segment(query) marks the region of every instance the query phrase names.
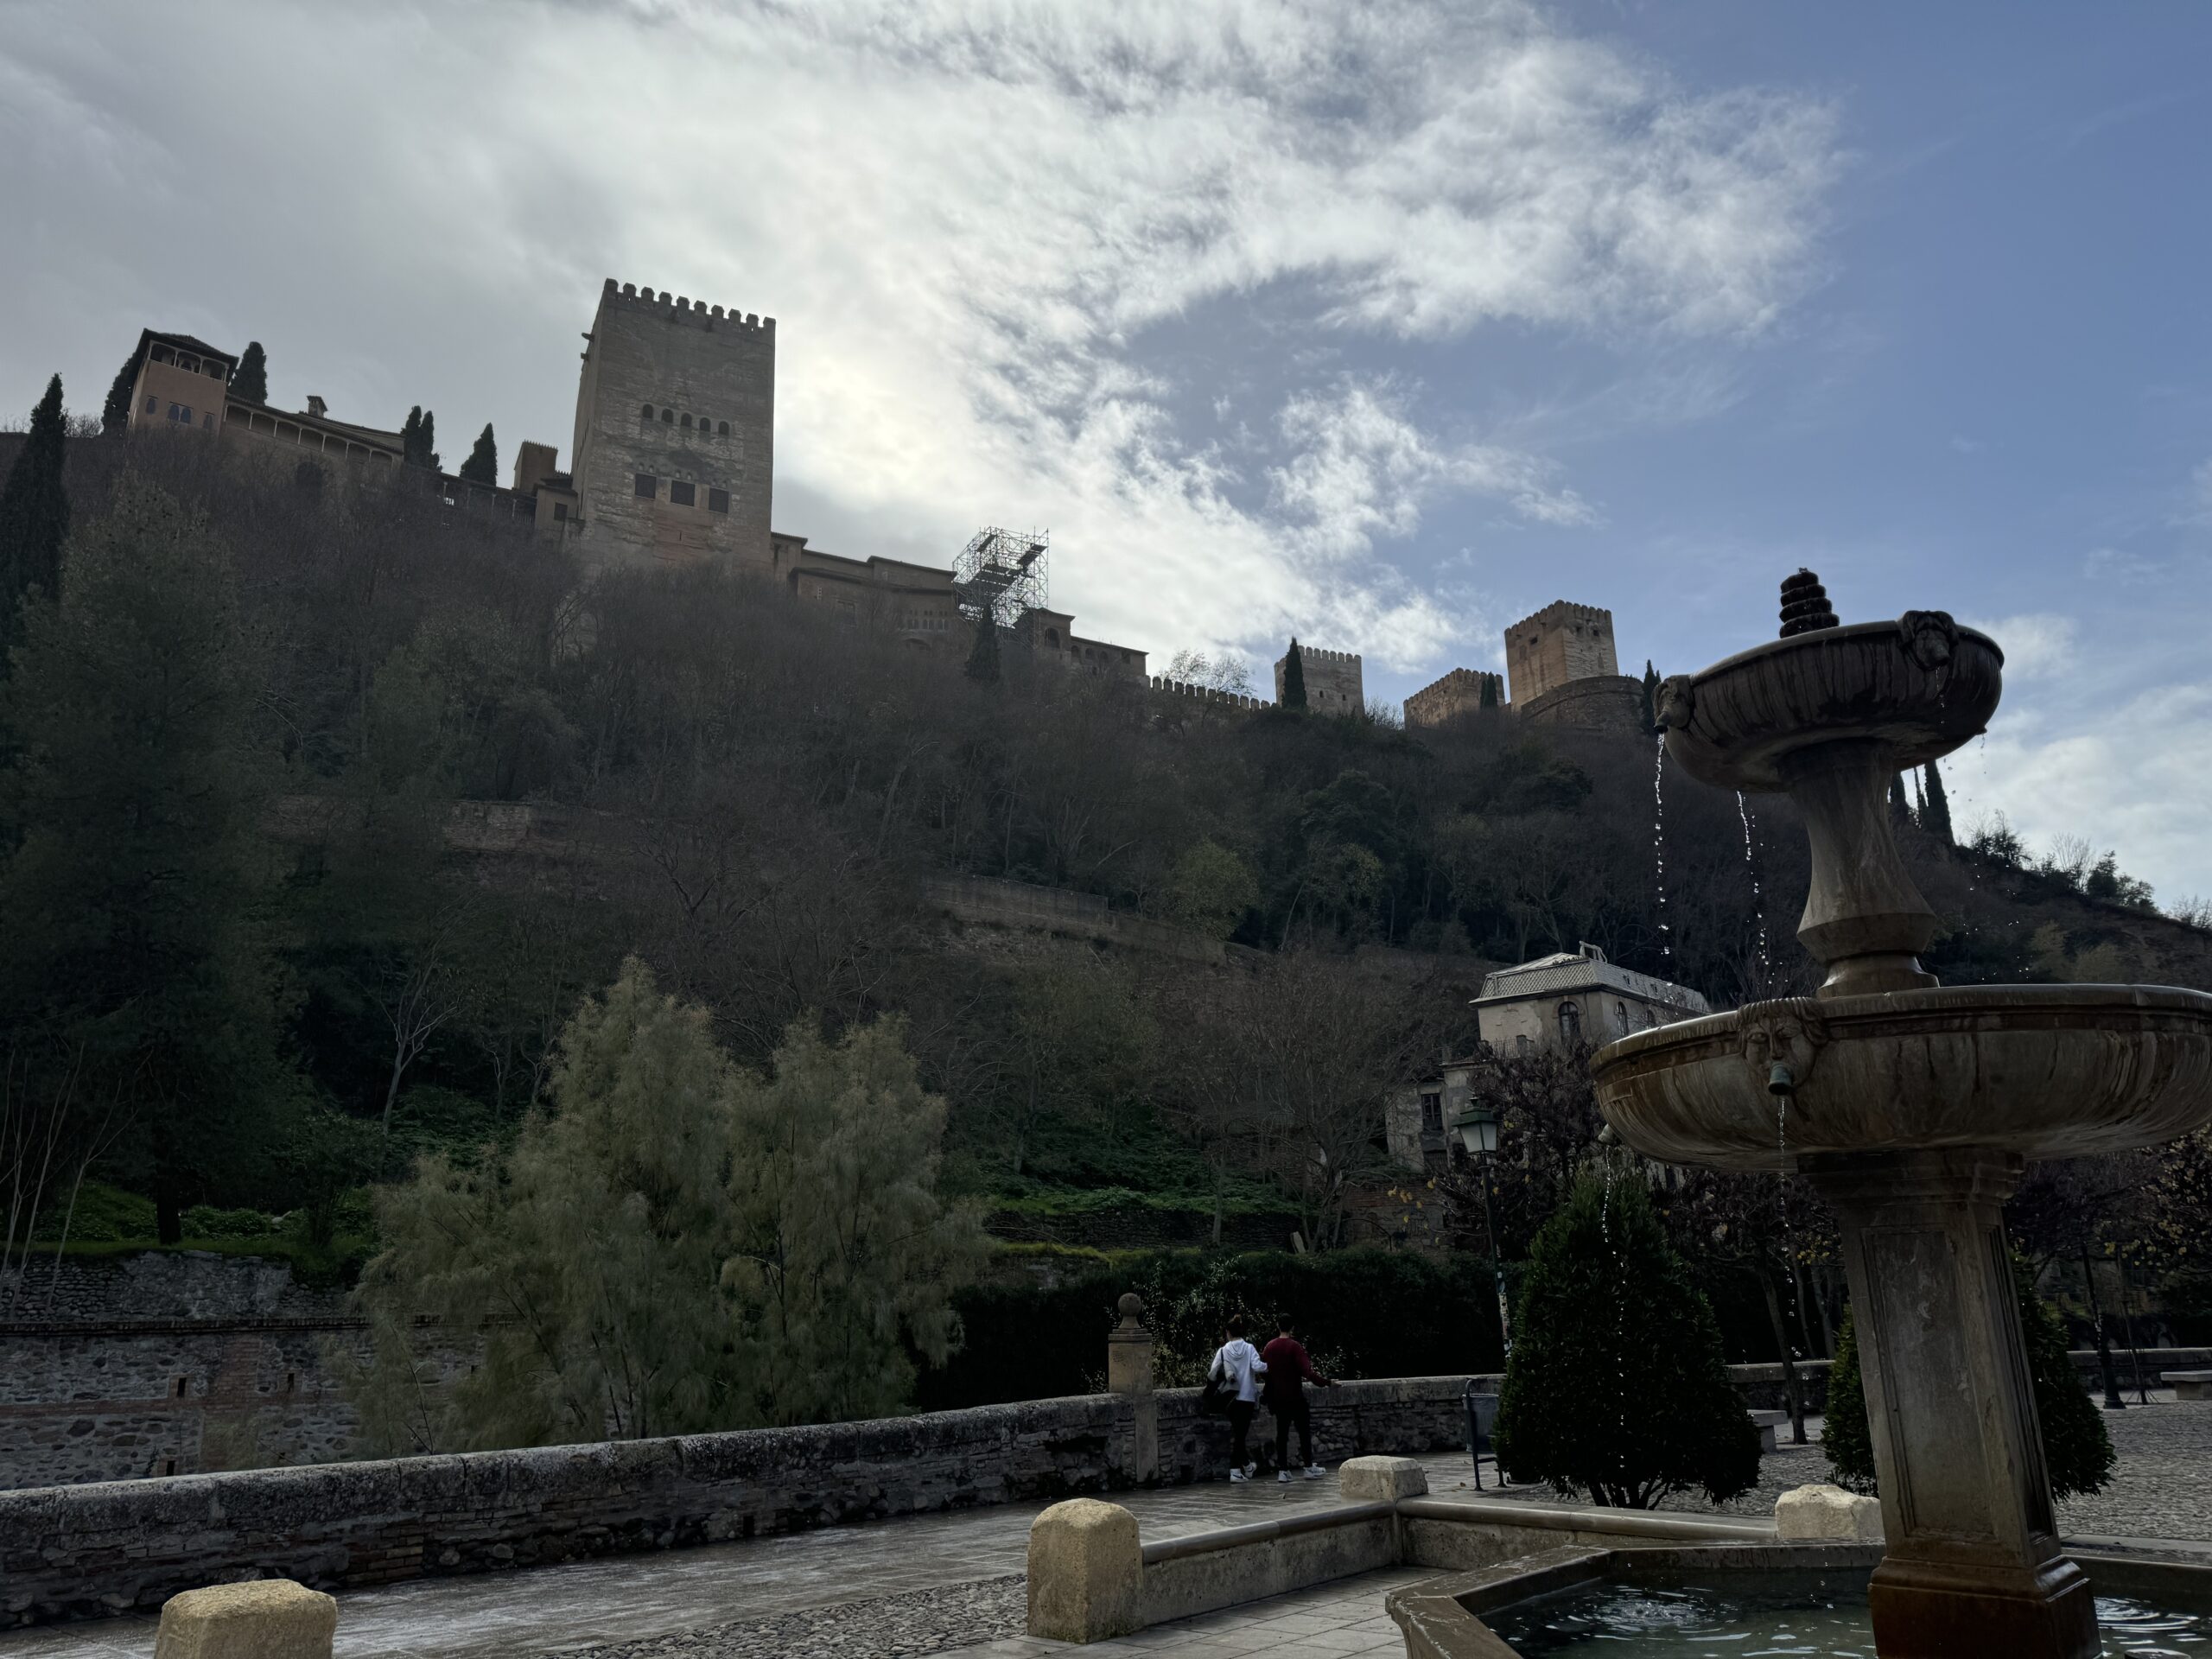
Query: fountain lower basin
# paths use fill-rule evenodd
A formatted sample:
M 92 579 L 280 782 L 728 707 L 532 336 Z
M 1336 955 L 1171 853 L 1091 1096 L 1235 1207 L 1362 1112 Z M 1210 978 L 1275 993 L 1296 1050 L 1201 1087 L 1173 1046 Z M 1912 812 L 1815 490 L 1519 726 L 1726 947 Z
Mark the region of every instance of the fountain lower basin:
M 2212 1093 L 2212 994 L 2161 986 L 2055 985 L 1945 988 L 1833 998 L 1782 999 L 1639 1033 L 1606 1046 L 1592 1060 L 1600 1108 L 1618 1134 L 1637 1153 L 1664 1162 L 1764 1172 L 1797 1167 L 1801 1160 L 1878 1152 L 1974 1147 L 2031 1159 L 2107 1152 L 2164 1141 L 2196 1127 Z M 1787 1076 L 1787 1106 L 1772 1093 L 1779 1065 Z

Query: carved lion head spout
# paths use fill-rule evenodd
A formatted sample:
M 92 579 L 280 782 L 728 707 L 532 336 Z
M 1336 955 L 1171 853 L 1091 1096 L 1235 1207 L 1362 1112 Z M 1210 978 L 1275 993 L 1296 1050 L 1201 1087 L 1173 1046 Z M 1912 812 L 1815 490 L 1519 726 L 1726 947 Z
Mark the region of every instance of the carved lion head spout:
M 1656 690 L 1654 701 L 1655 719 L 1660 730 L 1687 729 L 1692 717 L 1694 705 L 1692 676 L 1676 674 L 1662 680 Z
M 1795 998 L 1746 1009 L 1741 1018 L 1739 1039 L 1745 1060 L 1764 1085 L 1772 1086 L 1777 1065 L 1786 1070 L 1789 1090 L 1804 1085 L 1830 1036 L 1817 1004 L 1809 999 Z
M 1913 611 L 1905 612 L 1898 624 L 1907 655 L 1923 671 L 1933 672 L 1950 663 L 1957 646 L 1958 627 L 1951 615 L 1942 611 Z

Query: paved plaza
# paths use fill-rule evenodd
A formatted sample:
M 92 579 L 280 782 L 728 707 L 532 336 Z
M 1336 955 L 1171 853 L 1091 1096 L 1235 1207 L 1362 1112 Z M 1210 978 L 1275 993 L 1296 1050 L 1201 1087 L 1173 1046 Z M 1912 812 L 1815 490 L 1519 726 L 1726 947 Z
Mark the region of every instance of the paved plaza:
M 688 1659 L 858 1659 L 929 1654 L 1032 1656 L 1069 1649 L 1024 1637 L 1026 1535 L 1044 1504 L 1026 1503 L 789 1535 L 715 1547 L 497 1573 L 423 1580 L 341 1595 L 339 1659 L 393 1659 L 427 1655 L 510 1659 L 555 1654 L 622 1659 L 682 1656 Z M 2062 1525 L 2073 1538 L 2212 1541 L 2212 1402 L 2179 1402 L 2154 1391 L 2152 1404 L 2106 1416 L 2119 1456 L 2117 1478 L 2107 1493 L 2061 1503 Z M 1425 1573 L 1377 1574 L 1224 1611 L 1086 1649 L 1102 1655 L 1155 1650 L 1225 1658 L 1243 1653 L 1349 1654 L 1402 1651 L 1382 1608 L 1382 1592 Z M 1216 1483 L 1117 1495 L 1150 1541 L 1240 1524 L 1341 1501 L 1334 1481 Z M 154 1621 L 131 1618 L 0 1636 L 0 1659 L 144 1659 L 152 1652 Z M 1723 1508 L 1732 1514 L 1769 1514 L 1780 1491 L 1829 1477 L 1820 1444 L 1790 1446 L 1783 1445 L 1763 1461 L 1759 1489 Z M 1423 1459 L 1433 1494 L 1448 1497 L 1478 1495 L 1465 1455 Z M 1486 1461 L 1480 1495 L 1548 1503 L 1559 1501 L 1544 1488 L 1499 1489 Z M 1713 1507 L 1685 1497 L 1666 1507 L 1694 1513 Z

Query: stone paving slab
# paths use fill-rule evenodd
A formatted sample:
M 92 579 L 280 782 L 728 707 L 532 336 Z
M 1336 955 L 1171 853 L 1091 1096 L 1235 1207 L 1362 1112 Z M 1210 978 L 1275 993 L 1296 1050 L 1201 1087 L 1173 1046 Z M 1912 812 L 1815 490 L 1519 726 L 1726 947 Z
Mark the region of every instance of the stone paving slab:
M 1179 1659 L 1239 1659 L 1265 1654 L 1270 1659 L 1366 1659 L 1403 1656 L 1403 1637 L 1383 1608 L 1388 1592 L 1436 1576 L 1433 1569 L 1413 1568 L 1374 1573 L 1163 1625 L 1137 1634 L 1082 1647 L 1083 1656 L 1173 1654 Z M 1074 1650 L 1064 1643 L 1025 1637 L 1004 1638 L 959 1650 L 959 1659 L 1066 1659 Z

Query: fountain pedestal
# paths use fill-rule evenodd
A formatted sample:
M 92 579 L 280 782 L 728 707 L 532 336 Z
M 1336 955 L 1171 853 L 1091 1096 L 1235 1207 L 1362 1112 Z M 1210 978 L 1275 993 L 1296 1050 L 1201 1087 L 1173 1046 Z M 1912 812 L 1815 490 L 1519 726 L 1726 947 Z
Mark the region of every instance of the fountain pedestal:
M 2024 1167 L 2018 1154 L 1972 1147 L 1829 1154 L 1802 1159 L 1800 1168 L 1837 1211 L 1859 1335 L 1863 1382 L 1878 1476 L 1887 1551 L 1869 1586 L 1878 1649 L 1885 1659 L 2087 1659 L 2100 1650 L 2091 1593 L 2082 1570 L 2060 1553 L 2001 1211 Z

